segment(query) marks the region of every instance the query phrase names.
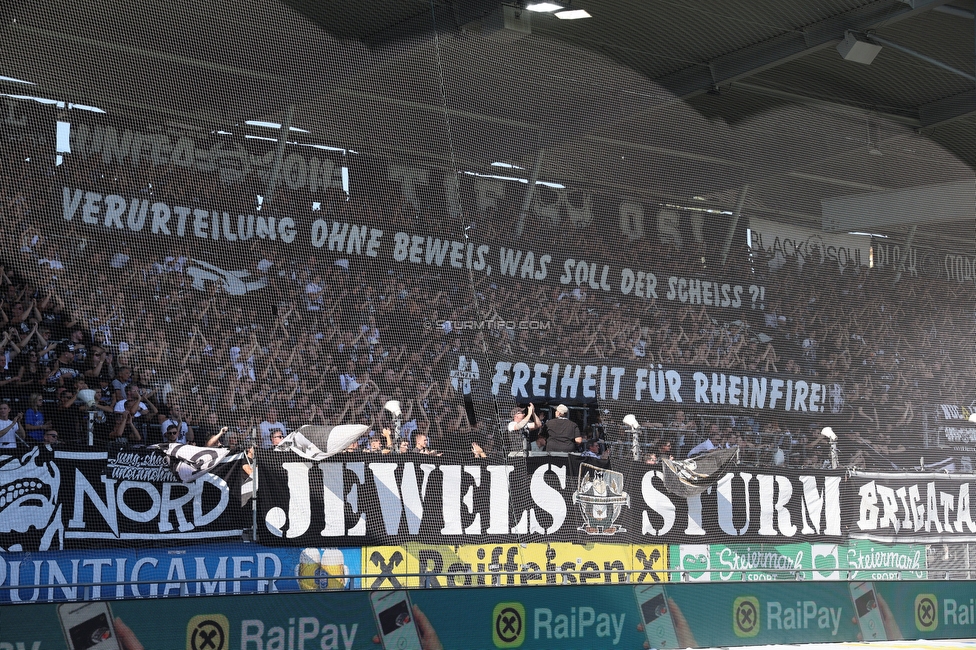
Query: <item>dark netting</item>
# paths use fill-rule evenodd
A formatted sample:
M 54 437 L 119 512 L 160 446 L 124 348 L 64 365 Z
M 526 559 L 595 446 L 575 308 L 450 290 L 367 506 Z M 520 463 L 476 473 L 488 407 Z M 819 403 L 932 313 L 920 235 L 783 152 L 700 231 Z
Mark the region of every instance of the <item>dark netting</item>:
M 0 394 L 0 477 L 0 547 L 11 553 L 65 549 L 140 549 L 241 541 L 302 555 L 279 573 L 356 568 L 374 579 L 315 583 L 320 587 L 424 585 L 409 573 L 498 573 L 449 579 L 451 584 L 556 583 L 555 572 L 590 571 L 589 581 L 657 580 L 665 569 L 695 580 L 709 567 L 774 579 L 842 577 L 837 571 L 878 569 L 883 578 L 969 570 L 967 543 L 976 540 L 969 485 L 976 428 L 969 420 L 973 398 L 973 171 L 966 162 L 895 116 L 726 84 L 705 94 L 679 89 L 690 55 L 657 43 L 658 24 L 637 53 L 586 39 L 572 23 L 496 4 L 402 3 L 367 19 L 333 20 L 300 3 L 254 2 L 136 8 L 47 2 L 12 5 L 3 31 L 14 54 L 0 65 L 0 317 L 4 352 Z M 738 451 L 699 465 L 674 463 L 717 448 Z

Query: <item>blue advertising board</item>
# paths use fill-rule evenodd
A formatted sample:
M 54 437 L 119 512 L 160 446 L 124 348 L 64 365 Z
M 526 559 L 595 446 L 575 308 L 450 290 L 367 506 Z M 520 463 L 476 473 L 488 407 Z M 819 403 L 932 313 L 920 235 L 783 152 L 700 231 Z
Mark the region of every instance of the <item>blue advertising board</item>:
M 238 594 L 351 589 L 359 587 L 359 580 L 334 577 L 361 573 L 361 549 L 289 548 L 270 548 L 255 544 L 237 542 L 150 549 L 115 549 L 72 551 L 55 551 L 0 554 L 0 602 L 40 602 L 157 597 L 173 597 L 185 595 Z M 300 581 L 294 578 L 299 574 L 309 577 Z

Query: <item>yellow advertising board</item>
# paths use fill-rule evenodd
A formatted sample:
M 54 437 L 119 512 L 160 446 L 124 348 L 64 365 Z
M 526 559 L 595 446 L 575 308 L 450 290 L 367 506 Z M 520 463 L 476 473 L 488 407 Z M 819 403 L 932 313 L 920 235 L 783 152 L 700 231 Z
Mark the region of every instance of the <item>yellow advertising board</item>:
M 363 547 L 363 573 L 371 577 L 363 580 L 364 588 L 432 587 L 579 584 L 609 584 L 655 582 L 667 581 L 667 545 L 638 545 L 602 543 L 580 544 L 557 542 L 549 543 L 464 545 L 460 546 L 429 545 L 412 543 L 400 546 Z

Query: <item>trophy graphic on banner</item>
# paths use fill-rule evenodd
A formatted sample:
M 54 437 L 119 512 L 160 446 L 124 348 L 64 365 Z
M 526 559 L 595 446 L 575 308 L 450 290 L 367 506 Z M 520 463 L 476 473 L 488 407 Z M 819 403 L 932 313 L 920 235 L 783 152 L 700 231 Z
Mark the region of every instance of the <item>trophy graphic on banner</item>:
M 298 581 L 301 590 L 313 591 L 340 590 L 349 588 L 350 583 L 348 567 L 344 563 L 344 559 L 341 550 L 334 548 L 326 549 L 306 548 L 300 554 L 296 574 L 300 577 Z
M 581 507 L 584 523 L 578 530 L 591 535 L 612 535 L 618 532 L 627 532 L 623 527 L 615 525 L 624 505 L 630 506 L 630 497 L 623 489 L 623 477 L 622 473 L 584 463 L 580 465 L 578 488 L 573 495 L 573 502 Z

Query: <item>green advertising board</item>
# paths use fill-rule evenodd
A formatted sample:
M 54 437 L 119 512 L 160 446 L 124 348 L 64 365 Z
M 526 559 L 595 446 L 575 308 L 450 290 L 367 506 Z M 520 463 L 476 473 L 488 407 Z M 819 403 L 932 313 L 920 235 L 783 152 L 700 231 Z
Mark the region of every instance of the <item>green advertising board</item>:
M 722 545 L 692 544 L 672 545 L 669 550 L 670 568 L 680 572 L 672 580 L 688 582 L 717 582 L 799 580 L 899 580 L 922 579 L 927 578 L 925 546 L 921 545 L 885 545 L 860 540 L 842 544 L 806 543 L 780 544 L 738 544 Z
M 327 592 L 144 599 L 52 604 L 8 605 L 0 607 L 0 650 L 272 650 L 435 649 L 522 648 L 527 650 L 609 648 L 737 646 L 784 643 L 911 639 L 964 638 L 976 635 L 973 598 L 976 582 L 870 581 L 767 582 L 759 580 L 701 584 L 658 583 L 654 584 Z

